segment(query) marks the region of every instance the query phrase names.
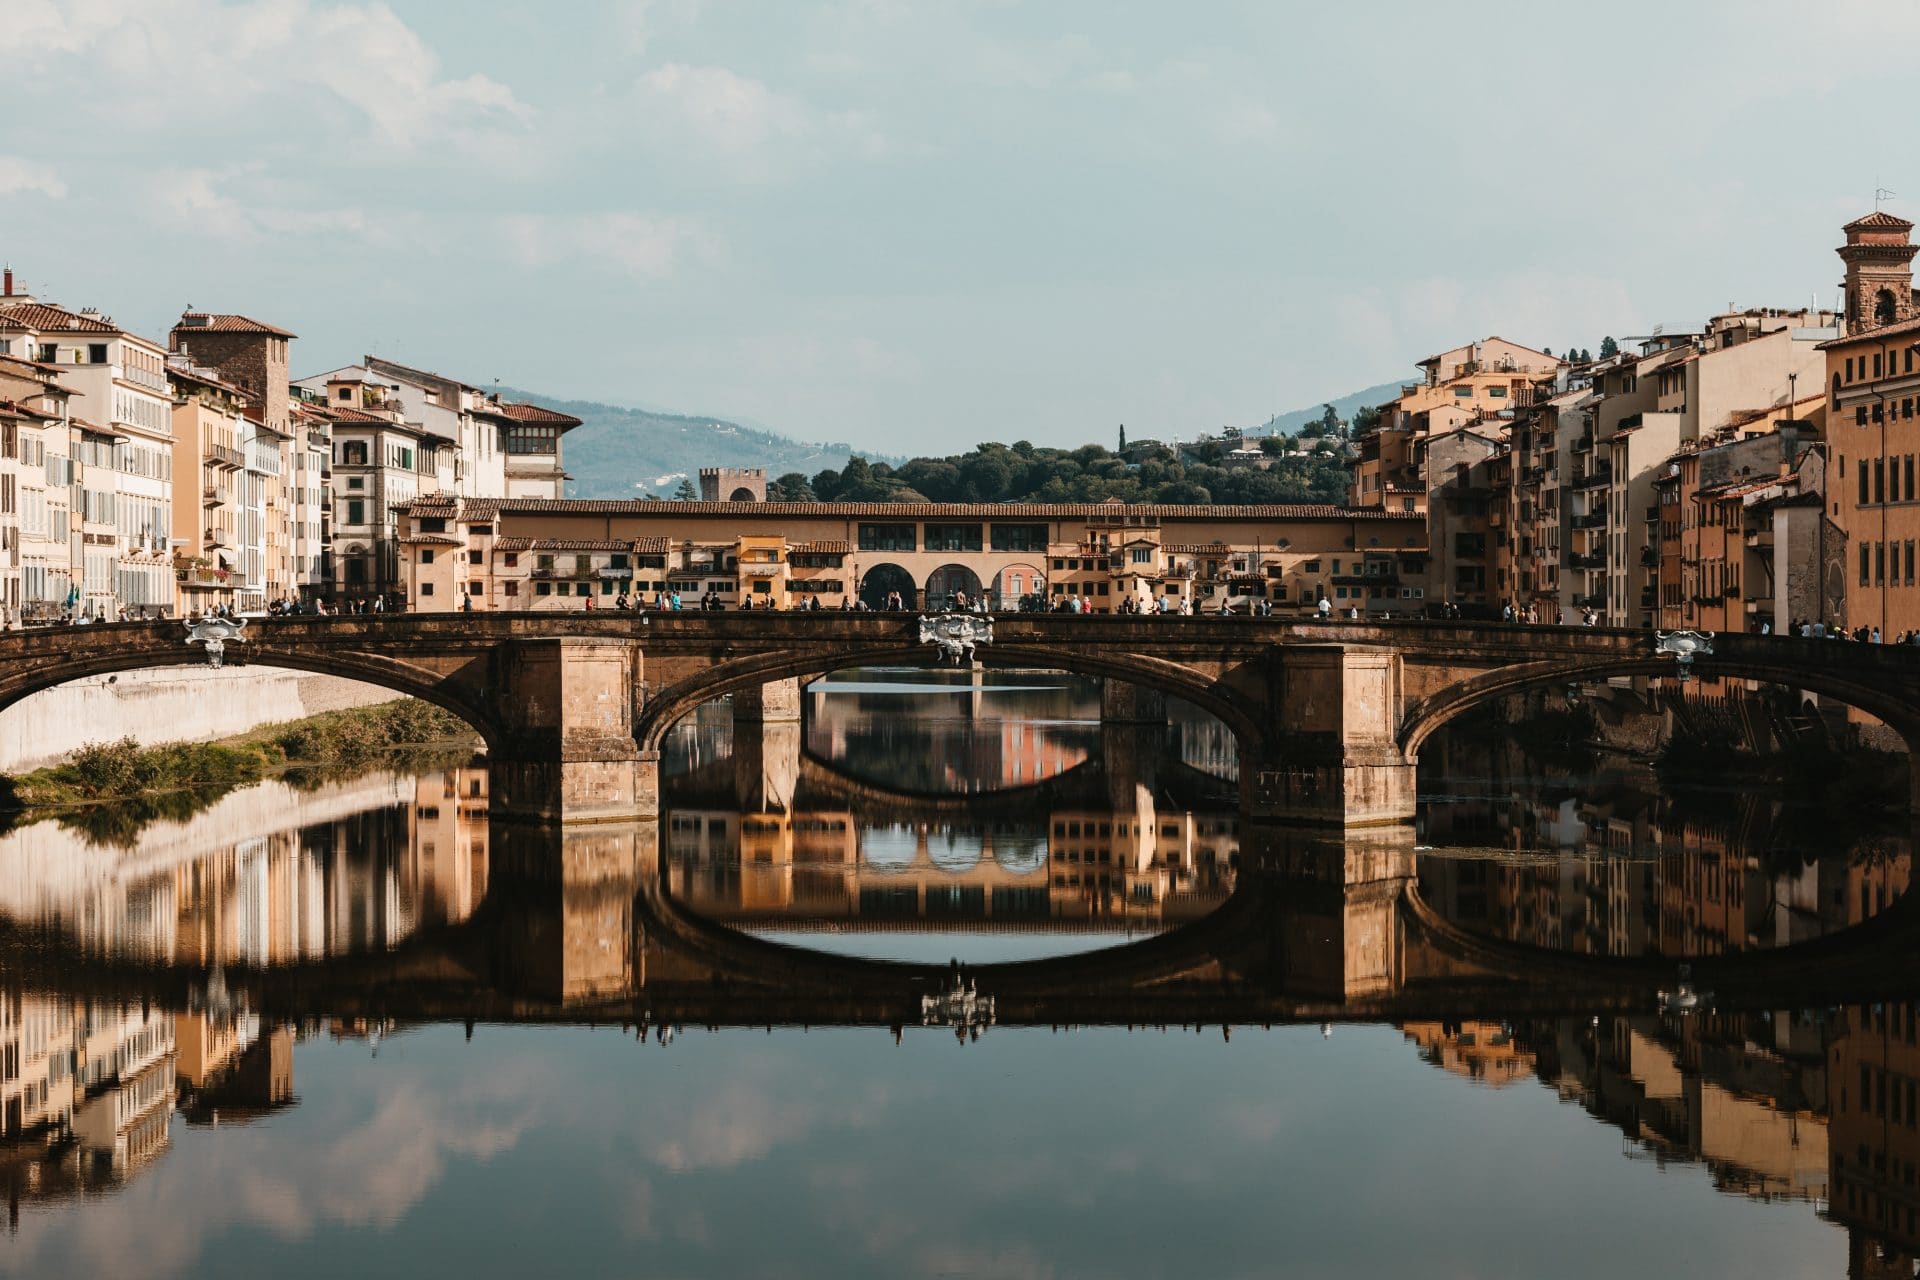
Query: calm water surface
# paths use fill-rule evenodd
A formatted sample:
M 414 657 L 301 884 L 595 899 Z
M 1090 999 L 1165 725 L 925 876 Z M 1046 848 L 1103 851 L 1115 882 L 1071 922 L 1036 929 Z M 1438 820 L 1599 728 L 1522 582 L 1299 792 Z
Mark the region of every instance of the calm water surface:
M 1098 687 L 1055 674 L 862 672 L 814 687 L 803 724 L 735 725 L 725 703 L 703 709 L 674 735 L 663 819 L 591 846 L 488 826 L 485 767 L 250 791 L 114 849 L 46 823 L 0 836 L 0 1170 L 9 1203 L 0 1272 L 36 1276 L 555 1274 L 954 1276 L 1913 1276 L 1920 1153 L 1920 1045 L 1899 942 L 1910 845 L 1882 823 L 1807 832 L 1762 782 L 1690 792 L 1613 758 L 1545 758 L 1462 732 L 1425 753 L 1419 830 L 1337 839 L 1251 828 L 1237 817 L 1231 736 L 1179 705 L 1162 727 L 1101 725 Z M 1736 966 L 1805 942 L 1824 947 L 1775 1001 Z M 1691 990 L 1686 963 L 1727 980 L 1693 1001 L 1618 994 L 1615 965 Z M 1523 963 L 1566 975 L 1567 988 L 1504 986 L 1486 974 Z M 595 872 L 622 838 L 648 850 L 637 880 Z M 1885 934 L 1890 960 L 1847 969 L 1849 951 Z M 919 963 L 910 981 L 867 960 Z

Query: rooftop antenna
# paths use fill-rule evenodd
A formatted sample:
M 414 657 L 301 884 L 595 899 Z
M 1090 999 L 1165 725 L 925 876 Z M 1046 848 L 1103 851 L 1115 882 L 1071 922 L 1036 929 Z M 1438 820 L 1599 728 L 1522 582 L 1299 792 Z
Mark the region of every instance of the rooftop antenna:
M 1874 194 L 1875 210 L 1879 211 L 1883 202 L 1897 195 L 1897 193 L 1884 188 L 1876 187 Z

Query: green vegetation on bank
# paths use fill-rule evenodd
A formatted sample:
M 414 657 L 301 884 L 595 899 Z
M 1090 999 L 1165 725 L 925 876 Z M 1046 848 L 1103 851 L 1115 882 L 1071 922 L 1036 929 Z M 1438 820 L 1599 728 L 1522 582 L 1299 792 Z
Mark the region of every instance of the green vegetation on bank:
M 1348 478 L 1338 438 L 1321 434 L 1306 455 L 1286 454 L 1284 445 L 1262 443 L 1260 465 L 1231 457 L 1244 440 L 1232 437 L 1176 447 L 1139 440 L 1116 453 L 1096 444 L 1069 450 L 1039 447 L 1025 441 L 983 444 L 967 454 L 917 458 L 896 467 L 854 455 L 842 470 L 824 470 L 809 478 L 797 472 L 779 476 L 768 489 L 773 500 L 867 502 L 1095 502 L 1116 498 L 1129 502 L 1188 504 L 1341 503 L 1346 498 Z
M 83 746 L 61 763 L 18 775 L 0 775 L 0 812 L 16 822 L 50 815 L 102 842 L 125 843 L 151 821 L 186 818 L 238 787 L 278 776 L 297 786 L 316 785 L 377 767 L 423 769 L 467 759 L 477 744 L 475 733 L 461 719 L 427 702 L 407 700 L 325 713 L 305 719 L 271 725 L 215 742 L 144 747 L 132 738 Z

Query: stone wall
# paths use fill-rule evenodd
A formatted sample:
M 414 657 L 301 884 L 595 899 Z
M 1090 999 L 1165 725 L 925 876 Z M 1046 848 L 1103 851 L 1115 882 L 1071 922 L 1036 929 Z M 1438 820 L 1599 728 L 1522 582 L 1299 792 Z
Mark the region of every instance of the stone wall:
M 85 744 L 133 737 L 148 746 L 179 742 L 202 742 L 247 731 L 264 724 L 294 720 L 327 711 L 390 702 L 402 696 L 387 689 L 336 677 L 257 667 L 207 668 L 203 666 L 133 670 L 110 676 L 87 677 L 33 695 L 0 712 L 0 772 L 20 772 L 53 763 Z

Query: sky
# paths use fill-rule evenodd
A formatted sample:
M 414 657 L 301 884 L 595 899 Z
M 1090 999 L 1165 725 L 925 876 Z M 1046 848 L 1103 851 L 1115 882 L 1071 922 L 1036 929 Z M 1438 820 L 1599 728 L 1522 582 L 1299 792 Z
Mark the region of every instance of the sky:
M 1834 304 L 1839 227 L 1890 187 L 1892 212 L 1920 210 L 1920 157 L 1857 68 L 1910 66 L 1920 52 L 1920 5 L 1748 1 L 1562 7 L 1510 4 L 905 0 L 583 0 L 563 5 L 454 0 L 5 0 L 0 45 L 17 108 L 0 146 L 0 254 L 37 297 L 102 311 L 159 338 L 183 308 L 237 311 L 295 330 L 296 377 L 379 353 L 477 384 L 741 419 L 793 436 L 897 453 L 961 450 L 988 439 L 1070 445 L 1239 427 L 1412 372 L 1421 357 L 1488 333 L 1559 350 L 1737 307 Z

